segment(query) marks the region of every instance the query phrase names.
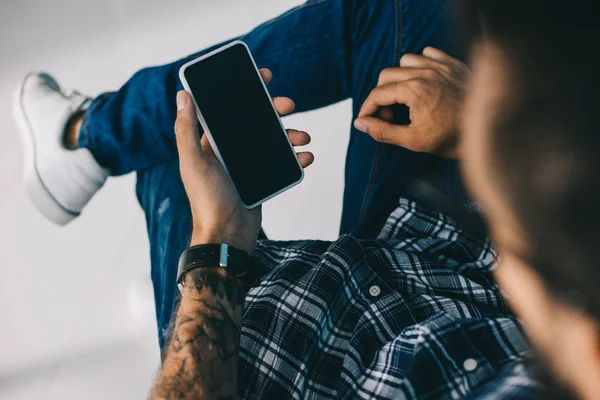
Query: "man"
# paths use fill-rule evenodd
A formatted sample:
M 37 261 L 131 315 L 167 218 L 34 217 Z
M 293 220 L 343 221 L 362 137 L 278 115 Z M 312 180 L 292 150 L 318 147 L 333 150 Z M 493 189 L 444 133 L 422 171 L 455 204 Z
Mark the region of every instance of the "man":
M 600 399 L 600 309 L 598 252 L 600 241 L 597 228 L 600 224 L 600 167 L 597 113 L 599 105 L 600 82 L 598 72 L 600 28 L 595 17 L 595 3 L 583 1 L 563 2 L 542 0 L 518 1 L 477 0 L 472 2 L 483 25 L 484 39 L 477 40 L 473 63 L 473 81 L 466 105 L 464 127 L 464 170 L 471 190 L 486 216 L 502 261 L 496 273 L 497 281 L 507 293 L 512 306 L 522 319 L 544 365 L 554 372 L 551 380 L 565 386 L 575 398 Z
M 424 153 L 456 157 L 457 118 L 468 68 L 439 49 L 423 48 L 426 43 L 450 51 L 451 24 L 441 1 L 336 1 L 312 1 L 260 27 L 242 38 L 249 44 L 259 64 L 271 67 L 275 73 L 261 71 L 273 94 L 293 96 L 299 110 L 321 107 L 352 95 L 357 127 L 381 141 L 402 141 L 407 149 L 380 143 L 353 129 L 348 152 L 342 233 L 352 232 L 332 243 L 257 241 L 261 210 L 243 210 L 232 185 L 212 155 L 210 147 L 201 143 L 189 97 L 178 93 L 177 154 L 172 129 L 176 109 L 172 104 L 179 85 L 175 72 L 184 61 L 139 72 L 117 93 L 100 96 L 91 103 L 77 93 L 66 93 L 47 75 L 31 75 L 23 84 L 18 110 L 27 136 L 32 141 L 28 187 L 43 214 L 62 224 L 76 216 L 108 175 L 138 171 L 137 193 L 147 217 L 158 320 L 164 357 L 162 370 L 152 394 L 153 398 L 274 398 L 279 397 L 454 398 L 480 393 L 515 397 L 538 388 L 522 364 L 529 354 L 528 344 L 490 275 L 496 257 L 487 241 L 464 231 L 450 219 L 399 196 L 418 171 L 427 169 L 444 192 L 464 203 L 454 163 Z M 244 270 L 250 275 L 259 274 L 259 285 L 249 290 L 248 281 L 214 265 L 196 268 L 202 261 L 186 250 L 191 245 L 221 245 L 227 243 L 238 255 L 251 254 L 252 265 Z M 180 301 L 175 313 L 177 260 L 184 251 Z M 282 114 L 293 111 L 293 102 L 281 97 L 274 102 Z M 410 106 L 410 125 L 398 127 L 406 110 L 395 106 L 397 102 Z M 292 130 L 289 137 L 298 145 L 308 142 L 307 134 Z M 305 167 L 313 161 L 310 154 L 299 156 Z M 58 145 L 64 139 L 71 152 Z M 385 134 L 391 128 L 399 135 Z

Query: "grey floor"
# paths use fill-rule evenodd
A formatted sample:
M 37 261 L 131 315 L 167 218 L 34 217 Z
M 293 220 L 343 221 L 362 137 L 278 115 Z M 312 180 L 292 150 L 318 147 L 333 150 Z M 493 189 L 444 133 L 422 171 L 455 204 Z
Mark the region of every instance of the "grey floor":
M 134 176 L 111 179 L 85 210 L 84 215 L 65 228 L 58 228 L 45 221 L 30 204 L 21 185 L 22 165 L 21 147 L 11 113 L 13 91 L 18 81 L 27 71 L 43 69 L 54 74 L 64 86 L 76 88 L 91 95 L 117 88 L 139 68 L 170 61 L 217 42 L 239 34 L 295 5 L 300 0 L 103 0 L 3 0 L 0 4 L 0 267 L 0 399 L 137 399 L 146 397 L 157 370 L 158 358 L 147 241 L 143 215 L 134 198 Z M 350 119 L 350 103 L 346 102 L 320 111 L 293 116 L 284 120 L 287 126 L 307 130 L 314 136 L 310 148 L 316 155 L 316 164 L 308 170 L 303 184 L 271 201 L 265 206 L 264 224 L 271 237 L 283 239 L 306 238 L 332 239 L 336 236 L 341 210 L 344 156 Z

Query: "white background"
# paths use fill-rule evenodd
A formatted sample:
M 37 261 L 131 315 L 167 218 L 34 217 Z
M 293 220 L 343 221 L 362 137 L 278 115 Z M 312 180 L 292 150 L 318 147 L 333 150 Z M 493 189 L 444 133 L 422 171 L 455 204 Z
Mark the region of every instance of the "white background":
M 140 399 L 146 396 L 158 369 L 158 353 L 145 222 L 134 195 L 135 176 L 111 179 L 87 207 L 81 217 L 65 228 L 56 227 L 45 221 L 29 203 L 21 184 L 22 166 L 21 147 L 11 112 L 13 91 L 19 80 L 30 70 L 44 70 L 54 74 L 64 87 L 76 88 L 91 95 L 117 88 L 141 67 L 169 62 L 208 46 L 242 33 L 297 4 L 300 0 L 2 0 L 0 8 L 0 399 Z M 281 239 L 307 238 L 334 239 L 338 231 L 343 185 L 343 166 L 350 122 L 350 103 L 346 102 L 320 111 L 297 115 L 284 120 L 287 126 L 307 130 L 312 134 L 316 164 L 308 170 L 302 185 L 271 201 L 265 207 L 265 227 L 270 237 Z

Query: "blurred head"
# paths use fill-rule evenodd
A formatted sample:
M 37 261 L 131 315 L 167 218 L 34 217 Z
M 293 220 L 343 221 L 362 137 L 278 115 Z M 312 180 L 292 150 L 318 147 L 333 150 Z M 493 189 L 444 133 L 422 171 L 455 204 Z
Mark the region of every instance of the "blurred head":
M 472 194 L 482 209 L 501 259 L 496 276 L 514 310 L 522 320 L 541 359 L 551 367 L 555 377 L 580 397 L 600 397 L 600 63 L 600 26 L 595 19 L 594 2 L 576 0 L 569 2 L 533 0 L 470 0 L 467 8 L 475 13 L 482 35 L 475 36 L 472 58 L 473 77 L 465 108 L 462 144 L 464 175 Z

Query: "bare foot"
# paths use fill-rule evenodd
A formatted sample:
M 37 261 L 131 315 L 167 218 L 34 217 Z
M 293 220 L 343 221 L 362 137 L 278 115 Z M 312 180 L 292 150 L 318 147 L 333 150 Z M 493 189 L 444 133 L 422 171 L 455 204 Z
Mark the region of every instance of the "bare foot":
M 79 134 L 83 120 L 84 112 L 82 111 L 73 116 L 69 122 L 65 131 L 64 140 L 65 145 L 67 149 L 75 150 L 80 146 L 78 144 Z

